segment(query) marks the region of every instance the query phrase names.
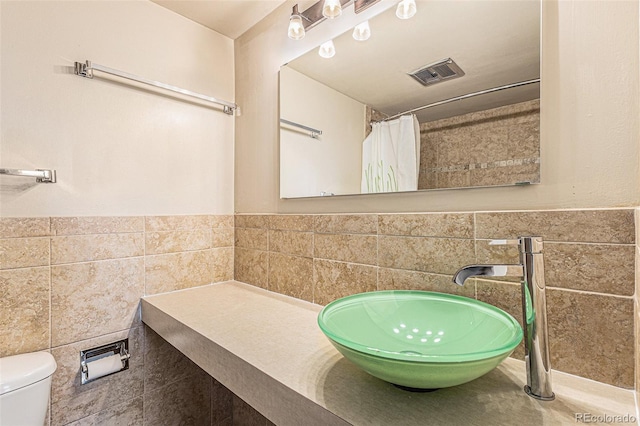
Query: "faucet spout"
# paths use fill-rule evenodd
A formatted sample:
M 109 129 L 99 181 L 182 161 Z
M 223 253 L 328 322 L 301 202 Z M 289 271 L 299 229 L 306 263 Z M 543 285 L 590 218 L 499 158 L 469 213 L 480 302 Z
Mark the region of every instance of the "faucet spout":
M 549 347 L 548 341 L 543 253 L 543 243 L 541 237 L 521 237 L 516 240 L 499 240 L 493 241 L 489 244 L 518 244 L 520 248 L 520 264 L 504 265 L 467 265 L 458 270 L 453 277 L 453 282 L 461 286 L 468 278 L 476 276 L 490 277 L 507 276 L 516 276 L 521 278 L 522 300 L 524 320 L 525 358 L 527 377 L 527 384 L 524 389 L 526 393 L 537 399 L 548 401 L 555 399 L 551 384 Z
M 467 279 L 476 276 L 486 276 L 484 277 L 493 276 L 523 276 L 524 270 L 522 265 L 468 265 L 460 269 L 454 274 L 453 279 L 454 283 L 462 286 Z

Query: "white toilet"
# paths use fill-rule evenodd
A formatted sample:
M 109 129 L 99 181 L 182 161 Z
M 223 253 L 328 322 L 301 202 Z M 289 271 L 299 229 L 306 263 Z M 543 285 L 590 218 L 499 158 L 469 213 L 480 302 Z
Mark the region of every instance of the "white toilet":
M 45 423 L 51 386 L 51 377 L 57 367 L 55 360 L 52 355 L 46 352 L 35 352 L 0 358 L 0 426 L 41 426 Z

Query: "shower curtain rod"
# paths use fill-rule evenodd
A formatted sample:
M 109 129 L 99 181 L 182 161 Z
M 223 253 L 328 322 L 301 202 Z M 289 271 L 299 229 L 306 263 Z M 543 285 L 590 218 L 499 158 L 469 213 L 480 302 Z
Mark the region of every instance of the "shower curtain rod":
M 223 106 L 223 112 L 229 115 L 233 115 L 238 106 L 234 103 L 217 99 L 216 98 L 201 94 L 185 89 L 141 77 L 101 65 L 93 63 L 87 60 L 86 63 L 75 62 L 75 66 L 74 73 L 79 76 L 93 79 L 93 71 L 98 71 L 141 83 L 149 85 L 195 98 Z
M 407 114 L 411 114 L 418 111 L 429 108 L 446 104 L 452 102 L 462 100 L 484 94 L 491 93 L 507 89 L 523 86 L 540 82 L 540 78 L 533 79 L 510 84 L 505 85 L 463 95 L 447 99 L 412 109 L 391 116 L 378 121 L 376 122 L 384 122 Z

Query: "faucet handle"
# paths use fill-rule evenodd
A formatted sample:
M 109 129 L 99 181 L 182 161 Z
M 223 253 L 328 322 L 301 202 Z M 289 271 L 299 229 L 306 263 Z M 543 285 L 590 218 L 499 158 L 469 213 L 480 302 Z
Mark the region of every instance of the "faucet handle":
M 495 240 L 490 240 L 489 245 L 519 245 L 521 240 L 517 239 L 493 239 Z

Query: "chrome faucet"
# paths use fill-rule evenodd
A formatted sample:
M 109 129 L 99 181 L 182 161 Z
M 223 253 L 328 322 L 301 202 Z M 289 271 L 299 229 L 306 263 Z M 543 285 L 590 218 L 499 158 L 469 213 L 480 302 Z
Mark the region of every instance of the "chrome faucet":
M 460 286 L 469 278 L 475 276 L 521 276 L 522 301 L 524 321 L 525 357 L 527 376 L 527 385 L 523 388 L 527 394 L 534 398 L 547 401 L 553 400 L 555 396 L 552 390 L 546 311 L 546 301 L 543 256 L 543 242 L 541 237 L 520 237 L 516 240 L 492 240 L 489 245 L 518 244 L 520 251 L 520 264 L 511 265 L 469 265 L 462 268 L 454 274 L 453 281 Z

